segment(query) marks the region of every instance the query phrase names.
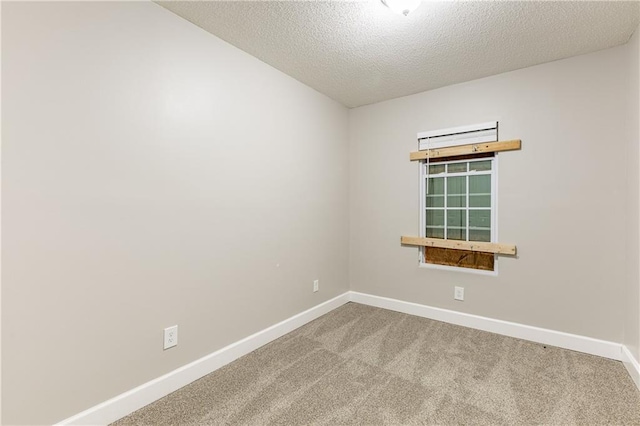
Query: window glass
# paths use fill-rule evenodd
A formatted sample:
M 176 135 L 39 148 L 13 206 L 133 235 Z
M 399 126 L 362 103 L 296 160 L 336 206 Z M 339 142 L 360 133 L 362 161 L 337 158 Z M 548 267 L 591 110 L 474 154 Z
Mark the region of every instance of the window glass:
M 488 174 L 484 175 L 473 175 L 469 176 L 469 192 L 472 194 L 490 194 L 491 190 L 491 175 Z
M 428 195 L 444 195 L 444 178 L 429 178 L 428 181 Z
M 491 240 L 491 232 L 487 230 L 476 230 L 470 229 L 469 232 L 469 241 L 490 242 Z
M 429 238 L 438 238 L 443 239 L 444 237 L 444 228 L 431 228 L 427 227 L 426 232 L 426 236 Z
M 467 171 L 467 164 L 469 163 L 452 163 L 454 164 L 449 164 L 447 168 L 447 173 L 463 173 Z
M 429 169 L 428 173 L 431 175 L 443 173 L 445 172 L 445 165 L 443 164 L 435 164 L 433 165 L 429 165 Z
M 469 207 L 491 207 L 491 175 L 469 175 Z
M 444 207 L 445 202 L 444 191 L 444 178 L 429 178 L 428 181 L 429 190 L 426 196 L 426 207 L 430 208 L 437 207 Z
M 459 177 L 447 177 L 447 207 L 466 207 L 466 176 L 461 176 Z
M 488 210 L 469 210 L 469 226 L 476 228 L 485 228 L 490 230 L 491 224 L 491 211 L 487 209 Z
M 466 210 L 447 210 L 447 239 L 466 240 Z
M 457 240 L 490 242 L 492 234 L 492 193 L 493 160 L 433 164 L 428 164 L 428 170 L 430 174 L 426 179 L 427 194 L 425 193 L 424 230 L 427 237 Z
M 469 170 L 470 172 L 475 171 L 486 171 L 491 170 L 491 161 L 489 160 L 487 161 L 478 161 L 469 163 Z
M 444 209 L 439 209 L 437 210 L 430 210 L 427 214 L 427 224 L 426 222 L 427 227 L 437 227 L 444 228 Z

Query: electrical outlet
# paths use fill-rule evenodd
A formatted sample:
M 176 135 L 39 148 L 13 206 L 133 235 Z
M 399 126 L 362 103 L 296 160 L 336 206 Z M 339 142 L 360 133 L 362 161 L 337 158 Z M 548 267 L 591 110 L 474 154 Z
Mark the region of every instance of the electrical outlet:
M 318 292 L 319 288 L 319 280 L 314 280 L 313 285 L 313 292 Z
M 175 346 L 178 344 L 178 327 L 176 324 L 175 326 L 169 327 L 164 329 L 164 348 L 165 350 Z
M 454 287 L 454 298 L 455 300 L 464 301 L 464 288 L 462 287 L 456 287 L 458 286 Z

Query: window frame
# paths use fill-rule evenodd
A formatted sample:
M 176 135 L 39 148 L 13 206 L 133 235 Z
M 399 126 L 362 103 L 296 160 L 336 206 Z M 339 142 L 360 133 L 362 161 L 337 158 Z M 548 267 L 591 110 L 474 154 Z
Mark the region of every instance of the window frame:
M 420 161 L 419 173 L 420 221 L 420 237 L 426 237 L 426 215 L 427 210 L 426 203 L 426 169 L 429 165 L 440 164 L 468 163 L 491 160 L 492 164 L 490 173 L 482 172 L 478 174 L 491 175 L 491 238 L 490 242 L 498 242 L 498 207 L 497 203 L 498 199 L 497 193 L 498 187 L 498 153 L 495 153 L 493 157 L 486 157 L 474 159 L 470 159 L 430 162 L 423 160 Z M 470 268 L 429 263 L 425 261 L 425 247 L 420 247 L 419 252 L 419 266 L 424 268 L 463 272 L 475 274 L 495 276 L 498 275 L 498 262 L 499 256 L 494 254 L 494 270 L 490 271 Z M 468 176 L 472 175 L 468 171 L 464 173 L 454 174 L 443 173 L 441 177 L 460 176 Z M 464 210 L 469 211 L 468 195 L 469 189 L 468 185 L 466 189 L 467 197 L 467 202 Z M 446 213 L 447 209 L 443 208 L 445 215 L 445 235 L 446 233 Z M 469 226 L 467 213 L 467 237 Z M 446 200 L 447 195 L 445 190 L 444 196 Z

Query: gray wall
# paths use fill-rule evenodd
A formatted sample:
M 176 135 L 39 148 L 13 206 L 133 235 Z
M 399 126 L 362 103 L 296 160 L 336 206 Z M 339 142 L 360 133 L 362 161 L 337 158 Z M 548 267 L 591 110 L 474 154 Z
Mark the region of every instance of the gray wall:
M 628 46 L 620 47 L 350 110 L 350 282 L 352 290 L 612 341 L 621 342 L 623 337 L 627 226 L 625 209 L 627 201 L 626 166 L 627 129 Z M 419 268 L 417 248 L 400 246 L 400 235 L 419 235 L 418 165 L 408 160 L 409 152 L 416 149 L 416 132 L 495 120 L 500 121 L 499 139 L 523 139 L 523 150 L 499 154 L 498 227 L 500 242 L 517 244 L 519 258 L 500 258 L 498 276 L 483 276 L 472 273 Z M 465 302 L 453 301 L 453 285 L 465 286 Z
M 640 253 L 639 249 L 640 235 L 640 213 L 639 209 L 640 189 L 640 63 L 640 27 L 634 34 L 627 46 L 629 53 L 629 79 L 630 89 L 628 93 L 629 102 L 628 119 L 629 143 L 627 151 L 628 187 L 627 247 L 627 267 L 628 271 L 625 301 L 626 305 L 625 330 L 624 342 L 636 359 L 640 361 Z
M 2 312 L 3 424 L 48 424 L 68 417 L 346 291 L 348 256 L 348 112 L 344 107 L 152 3 L 2 3 L 2 111 L 3 169 Z M 162 328 L 179 324 L 179 346 L 163 353 Z M 312 280 L 320 278 L 320 292 L 312 293 Z

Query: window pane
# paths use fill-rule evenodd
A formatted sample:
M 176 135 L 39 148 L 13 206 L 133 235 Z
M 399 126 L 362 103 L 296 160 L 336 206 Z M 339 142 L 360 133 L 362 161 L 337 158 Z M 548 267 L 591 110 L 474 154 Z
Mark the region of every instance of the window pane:
M 491 242 L 491 234 L 490 230 L 474 230 L 470 229 L 469 232 L 469 241 Z
M 452 163 L 440 162 L 426 164 L 429 175 L 426 179 L 427 190 L 425 195 L 424 226 L 425 237 L 432 238 L 477 241 L 490 242 L 492 229 L 492 175 L 493 161 L 489 158 L 478 161 L 468 161 Z M 447 176 L 447 173 L 455 173 L 463 176 Z
M 466 240 L 466 210 L 447 210 L 447 239 Z
M 447 228 L 447 239 L 456 240 L 466 240 L 466 231 L 463 229 Z
M 429 165 L 428 173 L 431 175 L 433 174 L 437 174 L 444 173 L 445 171 L 445 165 L 443 164 L 438 164 L 434 165 Z
M 427 195 L 426 200 L 426 207 L 444 207 L 444 196 L 440 195 Z
M 469 163 L 456 163 L 452 164 L 448 164 L 448 173 L 463 173 L 467 171 L 467 164 Z
M 466 207 L 466 177 L 448 177 L 447 180 L 447 207 Z
M 472 207 L 491 207 L 491 196 L 489 195 L 484 195 L 470 194 L 469 197 L 469 206 Z
M 444 210 L 427 210 L 426 215 L 426 223 L 427 227 L 435 227 L 437 226 L 444 227 Z
M 444 178 L 428 178 L 428 192 L 426 195 L 426 207 L 444 207 Z
M 466 207 L 466 195 L 461 195 L 457 196 L 448 196 L 447 199 L 447 207 Z
M 469 176 L 469 194 L 491 194 L 491 175 L 480 175 L 478 176 Z
M 491 210 L 469 210 L 469 227 L 479 227 L 486 228 L 490 229 L 491 225 Z
M 447 178 L 447 191 L 448 195 L 466 195 L 466 177 L 461 176 L 459 177 L 451 177 Z
M 469 171 L 486 171 L 491 170 L 491 161 L 479 161 L 477 162 L 473 162 L 469 163 Z
M 466 227 L 466 210 L 447 210 L 447 226 L 450 227 L 462 227 L 462 228 Z
M 429 238 L 438 238 L 443 239 L 444 237 L 444 228 L 431 228 L 427 227 L 426 230 L 426 236 Z
M 428 194 L 431 195 L 444 195 L 444 178 L 429 178 L 428 181 Z

